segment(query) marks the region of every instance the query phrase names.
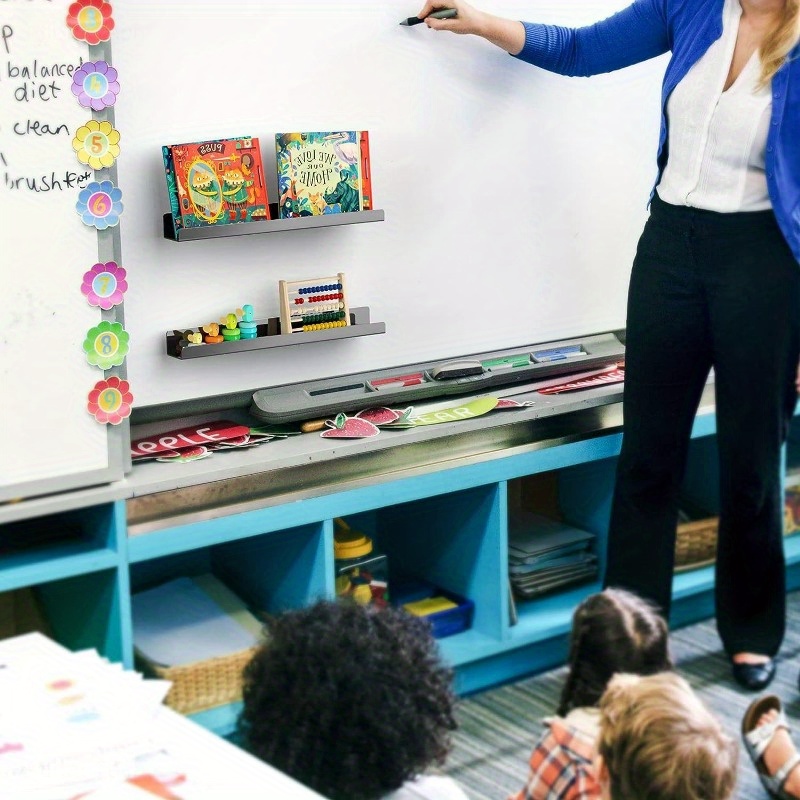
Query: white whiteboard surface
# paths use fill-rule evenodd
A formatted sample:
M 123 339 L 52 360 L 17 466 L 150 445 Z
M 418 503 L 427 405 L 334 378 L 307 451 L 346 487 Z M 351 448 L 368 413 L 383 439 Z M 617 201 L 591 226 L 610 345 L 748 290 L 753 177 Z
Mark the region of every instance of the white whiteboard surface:
M 118 176 L 127 196 L 122 242 L 131 285 L 125 303 L 132 348 L 127 371 L 138 405 L 159 404 L 624 328 L 627 281 L 654 176 L 663 58 L 591 80 L 563 78 L 538 70 L 475 38 L 433 33 L 424 26 L 401 27 L 398 21 L 419 11 L 419 1 L 373 3 L 336 0 L 240 0 L 236 2 L 116 0 L 113 48 L 122 88 L 116 119 L 122 137 Z M 241 135 L 260 137 L 271 200 L 276 202 L 274 132 L 339 129 L 369 130 L 375 207 L 385 211 L 385 222 L 181 243 L 162 238 L 162 215 L 169 210 L 160 149 L 165 144 Z M 387 323 L 385 335 L 180 361 L 165 355 L 165 331 L 202 325 L 250 302 L 258 319 L 278 315 L 278 283 L 345 271 L 352 305 L 369 305 L 373 320 Z M 572 25 L 589 24 L 623 7 L 627 0 L 538 1 L 494 0 L 481 6 L 503 16 Z
M 123 470 L 119 433 L 97 423 L 87 410 L 88 394 L 104 374 L 88 364 L 82 346 L 88 330 L 101 321 L 101 311 L 89 305 L 81 292 L 82 277 L 98 260 L 98 231 L 83 224 L 75 208 L 80 189 L 69 182 L 88 169 L 78 161 L 71 145 L 76 130 L 93 116 L 78 103 L 70 90 L 72 79 L 68 74 L 41 76 L 42 69 L 89 60 L 89 46 L 75 40 L 66 24 L 68 1 L 8 0 L 0 6 L 0 204 L 0 318 L 2 322 L 0 370 L 0 500 L 89 485 L 121 477 Z

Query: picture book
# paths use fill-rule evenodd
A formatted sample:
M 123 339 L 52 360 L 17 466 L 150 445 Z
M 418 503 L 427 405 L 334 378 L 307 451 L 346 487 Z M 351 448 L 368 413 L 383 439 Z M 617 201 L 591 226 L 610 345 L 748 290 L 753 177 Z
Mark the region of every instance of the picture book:
M 280 217 L 285 218 L 369 210 L 373 208 L 371 169 L 369 154 L 369 137 L 367 131 L 341 131 L 337 132 L 300 132 L 276 134 L 276 153 Z
M 258 138 L 239 137 L 167 146 L 163 146 L 162 150 L 172 217 L 176 229 L 217 224 L 225 224 L 270 219 L 263 165 Z

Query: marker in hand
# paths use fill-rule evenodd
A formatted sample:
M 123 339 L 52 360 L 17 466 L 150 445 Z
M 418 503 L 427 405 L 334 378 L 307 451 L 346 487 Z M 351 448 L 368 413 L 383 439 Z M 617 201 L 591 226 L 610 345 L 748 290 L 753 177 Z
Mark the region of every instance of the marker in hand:
M 436 19 L 452 19 L 457 17 L 457 9 L 446 8 L 444 9 L 438 9 L 427 16 Z M 398 23 L 401 25 L 410 26 L 420 24 L 424 22 L 427 17 L 423 18 L 417 17 L 410 17 Z

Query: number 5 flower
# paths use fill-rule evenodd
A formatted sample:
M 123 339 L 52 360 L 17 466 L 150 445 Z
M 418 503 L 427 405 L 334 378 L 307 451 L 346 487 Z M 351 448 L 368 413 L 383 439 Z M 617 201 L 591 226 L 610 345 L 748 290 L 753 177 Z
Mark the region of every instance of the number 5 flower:
M 88 165 L 96 170 L 112 166 L 114 162 L 120 153 L 119 141 L 121 136 L 109 121 L 99 121 L 92 119 L 79 128 L 72 142 L 72 146 L 80 162 Z

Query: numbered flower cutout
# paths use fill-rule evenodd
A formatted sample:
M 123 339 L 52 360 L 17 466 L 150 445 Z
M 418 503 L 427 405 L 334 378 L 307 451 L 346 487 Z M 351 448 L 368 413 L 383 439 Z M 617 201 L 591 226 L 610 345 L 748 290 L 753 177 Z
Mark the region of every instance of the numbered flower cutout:
M 118 145 L 121 136 L 108 121 L 91 120 L 78 129 L 72 143 L 73 149 L 76 153 L 78 160 L 83 164 L 87 164 L 95 170 L 110 167 L 119 155 L 120 149 Z
M 117 225 L 123 209 L 121 201 L 122 193 L 111 181 L 105 180 L 101 182 L 91 182 L 80 192 L 76 208 L 84 223 L 101 230 Z
M 101 60 L 94 62 L 84 62 L 73 74 L 73 81 L 71 89 L 81 106 L 97 111 L 115 104 L 120 88 L 117 70 L 105 61 Z
M 76 39 L 86 42 L 91 45 L 95 45 L 103 41 L 108 41 L 115 24 L 112 15 L 112 6 L 102 0 L 79 0 L 68 7 L 67 24 Z
M 109 310 L 113 307 L 122 303 L 124 294 L 128 288 L 126 280 L 126 270 L 112 262 L 94 264 L 90 270 L 84 274 L 81 290 L 90 305 L 105 310 Z
M 88 396 L 87 410 L 100 423 L 118 424 L 131 415 L 133 399 L 128 382 L 117 377 L 113 376 L 107 379 L 98 381 Z
M 83 344 L 83 349 L 90 364 L 104 370 L 121 365 L 129 351 L 129 335 L 120 323 L 116 322 L 103 321 L 97 326 L 90 329 Z

